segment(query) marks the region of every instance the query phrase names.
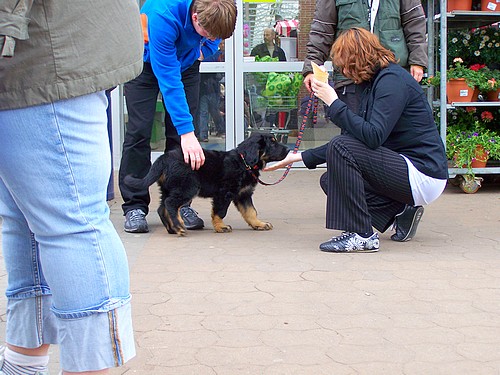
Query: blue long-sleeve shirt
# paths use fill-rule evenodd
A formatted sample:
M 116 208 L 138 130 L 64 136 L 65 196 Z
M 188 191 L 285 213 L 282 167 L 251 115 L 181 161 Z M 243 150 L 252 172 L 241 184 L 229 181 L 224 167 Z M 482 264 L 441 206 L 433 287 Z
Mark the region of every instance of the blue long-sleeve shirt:
M 438 132 L 431 109 L 422 88 L 410 74 L 397 64 L 391 64 L 386 68 L 381 70 L 373 77 L 372 82 L 361 96 L 359 115 L 348 109 L 346 104 L 339 100 L 334 101 L 327 111 L 328 117 L 346 133 L 362 142 L 372 149 L 383 146 L 407 157 L 418 170 L 428 176 L 439 179 L 444 179 L 448 178 L 447 163 L 444 146 Z M 309 169 L 326 161 L 326 144 L 317 148 L 304 151 L 302 155 L 304 163 Z
M 179 135 L 185 134 L 194 130 L 193 119 L 190 113 L 181 77 L 181 73 L 190 67 L 200 56 L 200 51 L 206 56 L 212 55 L 217 51 L 220 40 L 212 41 L 198 34 L 193 27 L 190 9 L 192 0 L 147 0 L 140 11 L 147 16 L 147 33 L 149 40 L 144 46 L 144 61 L 149 62 L 158 81 L 161 92 L 164 98 L 166 108 Z

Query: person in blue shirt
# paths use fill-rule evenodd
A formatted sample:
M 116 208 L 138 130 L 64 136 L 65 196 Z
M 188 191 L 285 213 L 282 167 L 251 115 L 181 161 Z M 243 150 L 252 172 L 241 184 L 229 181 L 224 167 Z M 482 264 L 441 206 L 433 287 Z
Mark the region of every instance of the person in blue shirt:
M 374 252 L 379 250 L 379 236 L 372 227 L 384 233 L 393 224 L 396 231 L 390 239 L 401 242 L 410 240 L 414 236 L 423 211 L 422 205 L 429 204 L 439 197 L 445 188 L 448 176 L 447 160 L 444 145 L 438 132 L 429 103 L 423 90 L 410 73 L 396 63 L 394 53 L 382 46 L 375 35 L 364 29 L 355 27 L 345 31 L 338 37 L 331 50 L 332 62 L 346 77 L 353 80 L 356 84 L 365 83 L 366 87 L 360 99 L 359 115 L 340 99 L 333 87 L 316 79 L 312 80 L 312 91 L 328 106 L 327 116 L 342 129 L 342 134 L 333 138 L 328 144 L 296 154 L 291 153 L 283 160 L 264 170 L 273 170 L 301 160 L 310 169 L 327 162 L 327 173 L 320 183 L 327 195 L 326 227 L 344 232 L 321 244 L 320 249 L 327 252 Z
M 122 206 L 125 217 L 124 231 L 136 233 L 148 232 L 148 225 L 146 219 L 150 198 L 148 190 L 136 191 L 129 188 L 123 181 L 125 176 L 130 175 L 141 178 L 146 175 L 151 165 L 151 152 L 150 141 L 158 93 L 161 92 L 165 109 L 165 128 L 166 144 L 165 151 L 181 147 L 186 163 L 190 164 L 193 170 L 199 169 L 205 161 L 203 150 L 195 135 L 193 122 L 198 110 L 200 77 L 199 68 L 200 61 L 206 56 L 212 55 L 217 51 L 220 40 L 230 37 L 234 31 L 237 12 L 234 0 L 147 0 L 141 9 L 144 41 L 144 63 L 142 73 L 135 79 L 125 84 L 124 91 L 128 114 L 128 121 L 124 141 L 119 176 L 119 186 L 124 202 Z M 201 229 L 204 225 L 203 221 L 190 206 L 184 206 L 180 213 L 187 229 Z M 157 212 L 162 216 L 163 208 L 161 204 Z

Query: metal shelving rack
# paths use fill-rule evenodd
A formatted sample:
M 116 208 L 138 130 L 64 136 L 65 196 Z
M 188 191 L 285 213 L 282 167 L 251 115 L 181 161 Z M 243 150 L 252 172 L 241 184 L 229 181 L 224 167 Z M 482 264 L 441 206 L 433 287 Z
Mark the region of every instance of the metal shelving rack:
M 448 104 L 446 98 L 446 87 L 447 79 L 446 75 L 447 67 L 447 39 L 446 37 L 448 28 L 472 28 L 490 25 L 500 21 L 500 12 L 480 11 L 460 11 L 444 12 L 440 10 L 447 10 L 447 0 L 440 0 L 439 14 L 435 14 L 435 4 L 433 0 L 428 3 L 428 10 L 429 14 L 433 14 L 432 20 L 439 23 L 439 28 L 441 37 L 439 46 L 440 52 L 439 70 L 442 74 L 440 80 L 439 100 L 440 114 L 446 114 L 448 109 L 463 106 L 473 106 L 477 107 L 482 106 L 500 106 L 500 102 L 455 102 Z M 434 25 L 429 25 L 429 74 L 434 76 L 434 57 L 436 47 L 434 44 Z M 500 173 L 500 167 L 489 167 L 483 168 L 473 168 L 474 174 L 496 174 Z M 446 146 L 447 115 L 440 115 L 440 133 L 444 143 Z M 458 175 L 467 175 L 468 171 L 466 168 L 459 168 L 449 167 L 449 173 L 450 177 L 454 177 Z M 469 181 L 469 183 L 478 184 L 474 192 L 480 187 L 480 180 Z M 432 92 L 428 96 L 433 103 Z

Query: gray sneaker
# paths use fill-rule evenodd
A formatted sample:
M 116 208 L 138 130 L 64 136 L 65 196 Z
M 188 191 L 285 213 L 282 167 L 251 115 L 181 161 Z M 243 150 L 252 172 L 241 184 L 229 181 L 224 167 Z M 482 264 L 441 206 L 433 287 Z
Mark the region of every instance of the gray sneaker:
M 199 217 L 197 212 L 192 208 L 189 206 L 182 206 L 180 209 L 180 215 L 182 218 L 184 222 L 185 228 L 189 230 L 193 230 L 202 229 L 204 226 L 204 221 Z
M 140 209 L 132 209 L 125 214 L 125 218 L 124 231 L 132 233 L 144 233 L 149 232 L 148 225 L 146 219 L 146 214 Z
M 330 240 L 320 245 L 320 251 L 341 253 L 352 252 L 377 252 L 379 249 L 379 236 L 376 232 L 372 234 L 369 238 L 365 238 L 356 233 L 352 232 L 343 232 L 340 236 L 334 237 Z

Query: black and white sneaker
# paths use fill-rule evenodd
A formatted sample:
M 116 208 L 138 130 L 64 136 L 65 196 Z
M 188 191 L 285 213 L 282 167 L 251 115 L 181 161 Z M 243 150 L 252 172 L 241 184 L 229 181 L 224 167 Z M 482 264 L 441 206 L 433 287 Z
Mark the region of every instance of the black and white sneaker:
M 424 212 L 424 208 L 421 206 L 412 206 L 406 205 L 404 210 L 402 212 L 395 216 L 393 227 L 397 232 L 391 236 L 391 240 L 401 242 L 409 241 L 415 236 L 418 225 L 421 218 Z
M 320 250 L 327 252 L 343 253 L 350 252 L 377 252 L 379 249 L 379 236 L 377 232 L 373 233 L 369 238 L 365 238 L 356 233 L 352 232 L 343 232 L 340 236 L 334 237 L 330 240 L 320 245 Z
M 204 221 L 199 217 L 197 212 L 189 206 L 182 206 L 180 209 L 180 214 L 186 228 L 186 229 L 191 230 L 202 229 L 204 226 Z
M 149 232 L 148 225 L 146 220 L 146 216 L 145 212 L 140 209 L 132 209 L 125 214 L 125 218 L 124 231 L 132 233 L 144 233 Z

